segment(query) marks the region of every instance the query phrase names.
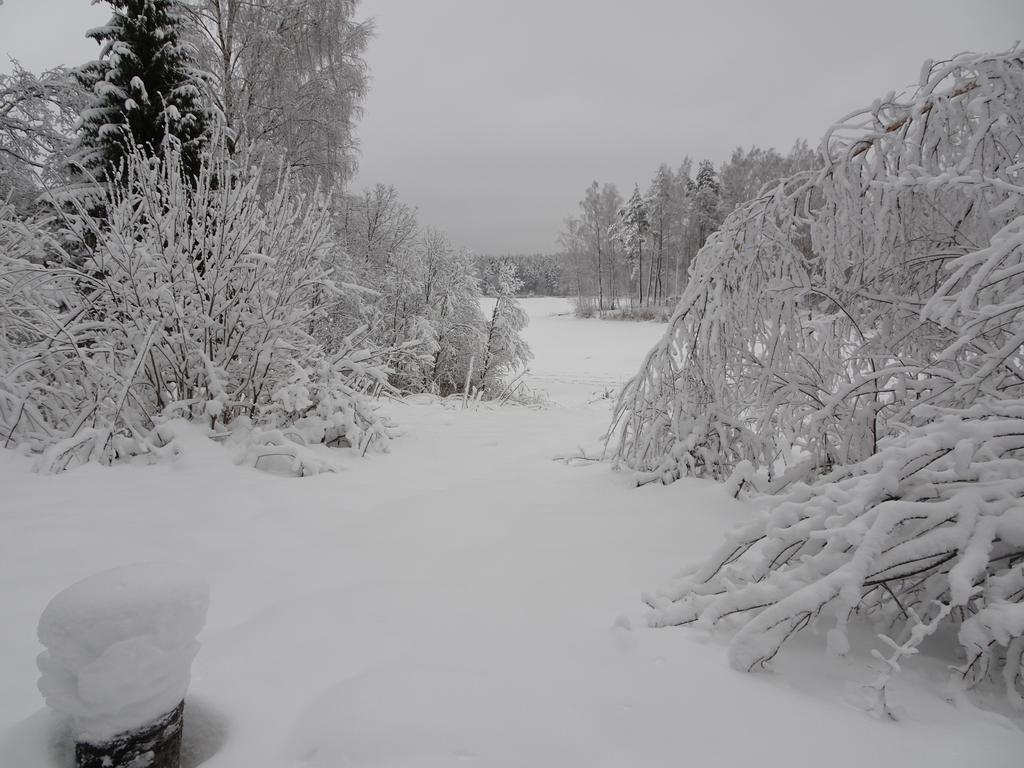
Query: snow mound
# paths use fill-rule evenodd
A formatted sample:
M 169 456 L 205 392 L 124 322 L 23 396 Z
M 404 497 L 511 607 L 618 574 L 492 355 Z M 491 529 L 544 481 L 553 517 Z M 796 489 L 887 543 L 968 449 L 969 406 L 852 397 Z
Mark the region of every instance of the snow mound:
M 195 637 L 204 624 L 209 600 L 209 587 L 203 578 L 188 568 L 171 563 L 150 563 L 119 567 L 82 579 L 53 598 L 42 613 L 37 635 L 47 650 L 38 656 L 40 690 L 50 708 L 71 718 L 77 741 L 104 742 L 117 734 L 143 726 L 176 706 L 184 697 L 190 678 L 190 667 L 199 647 Z

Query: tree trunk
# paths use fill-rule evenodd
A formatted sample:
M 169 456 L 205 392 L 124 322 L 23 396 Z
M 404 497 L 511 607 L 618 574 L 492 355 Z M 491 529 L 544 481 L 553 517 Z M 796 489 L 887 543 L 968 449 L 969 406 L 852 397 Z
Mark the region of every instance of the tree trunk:
M 642 307 L 644 303 L 643 282 L 643 269 L 642 246 L 642 240 L 638 245 L 638 279 L 639 301 L 640 306 Z
M 486 385 L 486 379 L 492 358 L 492 349 L 497 320 L 499 315 L 499 309 L 502 298 L 499 294 L 496 301 L 491 320 L 486 343 L 483 367 L 481 369 L 480 390 L 484 392 Z M 467 376 L 467 389 L 469 380 Z
M 654 298 L 655 304 L 664 299 L 663 293 L 664 293 L 662 277 L 663 269 L 663 259 L 661 254 L 659 253 L 657 260 L 655 284 L 654 285 Z
M 614 310 L 616 303 L 616 299 L 618 298 L 616 288 L 616 269 L 615 252 L 614 247 L 610 247 L 608 256 L 610 293 L 610 308 Z

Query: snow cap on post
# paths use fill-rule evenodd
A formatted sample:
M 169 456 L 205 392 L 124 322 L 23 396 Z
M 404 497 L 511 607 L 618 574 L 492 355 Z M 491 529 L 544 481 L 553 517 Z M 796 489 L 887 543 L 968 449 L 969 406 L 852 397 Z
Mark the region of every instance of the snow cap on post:
M 41 614 L 37 635 L 46 649 L 38 658 L 40 690 L 50 708 L 70 718 L 76 742 L 97 744 L 142 727 L 175 710 L 183 700 L 190 681 L 190 667 L 199 647 L 196 636 L 204 624 L 209 600 L 209 586 L 199 574 L 183 566 L 164 562 L 123 566 L 102 572 L 75 583 L 54 597 Z

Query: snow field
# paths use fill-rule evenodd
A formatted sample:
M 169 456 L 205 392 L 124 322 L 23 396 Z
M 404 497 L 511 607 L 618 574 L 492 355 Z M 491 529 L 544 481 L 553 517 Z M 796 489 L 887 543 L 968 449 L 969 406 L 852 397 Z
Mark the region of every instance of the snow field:
M 1020 766 L 1024 734 L 1007 718 L 941 699 L 942 660 L 913 659 L 889 694 L 906 716 L 899 724 L 874 720 L 860 709 L 859 684 L 873 679 L 864 657 L 826 659 L 820 637 L 785 650 L 773 675 L 745 675 L 729 670 L 722 641 L 692 629 L 647 629 L 639 594 L 662 585 L 683 566 L 706 555 L 748 511 L 713 484 L 694 480 L 637 489 L 603 463 L 570 468 L 551 458 L 596 443 L 610 416 L 610 400 L 598 398 L 603 382 L 628 378 L 664 325 L 572 319 L 564 301 L 524 300 L 533 322 L 526 335 L 535 352 L 530 385 L 546 389 L 555 406 L 542 410 L 513 406 L 467 410 L 423 399 L 386 406 L 405 432 L 388 453 L 349 463 L 350 471 L 296 480 L 232 465 L 223 448 L 198 439 L 174 464 L 146 468 L 89 466 L 54 478 L 30 474 L 28 460 L 0 452 L 0 605 L 0 767 L 39 768 L 60 765 L 47 740 L 55 731 L 36 689 L 37 620 L 52 596 L 76 580 L 115 565 L 145 561 L 177 561 L 202 573 L 211 584 L 211 602 L 190 689 L 191 736 L 218 742 L 208 768 L 338 768 L 344 766 L 835 766 L 959 765 Z

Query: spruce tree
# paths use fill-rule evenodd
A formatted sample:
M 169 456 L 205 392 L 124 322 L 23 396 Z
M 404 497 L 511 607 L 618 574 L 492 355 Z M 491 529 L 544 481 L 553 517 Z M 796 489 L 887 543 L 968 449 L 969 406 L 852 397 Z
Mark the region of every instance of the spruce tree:
M 83 112 L 72 163 L 100 182 L 111 182 L 122 165 L 131 144 L 139 145 L 146 154 L 157 155 L 168 137 L 180 145 L 182 172 L 188 178 L 194 178 L 198 173 L 210 115 L 203 102 L 202 80 L 180 35 L 181 23 L 176 0 L 107 0 L 115 13 L 107 25 L 86 33 L 102 45 L 100 58 L 78 69 L 76 76 L 92 95 Z
M 644 301 L 643 282 L 643 244 L 650 227 L 650 218 L 647 204 L 640 192 L 637 184 L 631 197 L 618 213 L 617 233 L 620 240 L 626 249 L 627 259 L 630 263 L 632 276 L 636 277 L 639 294 L 639 302 L 642 306 Z
M 697 248 L 702 247 L 710 235 L 719 228 L 722 219 L 720 208 L 721 187 L 713 164 L 709 160 L 705 160 L 700 163 L 696 179 L 696 191 L 695 208 L 697 228 Z

